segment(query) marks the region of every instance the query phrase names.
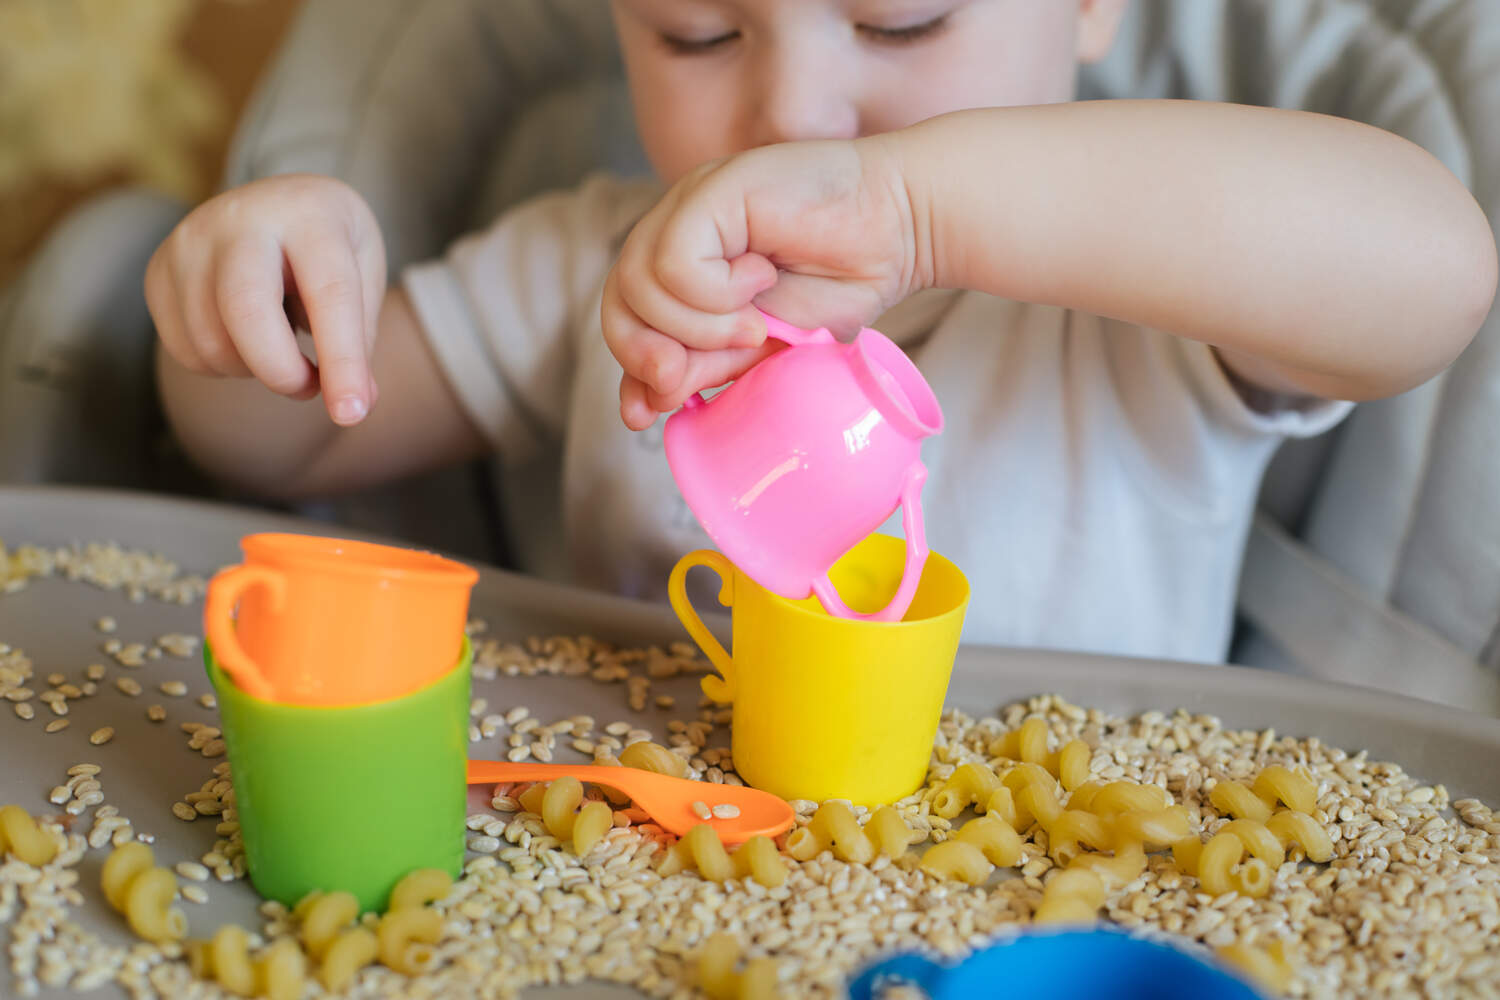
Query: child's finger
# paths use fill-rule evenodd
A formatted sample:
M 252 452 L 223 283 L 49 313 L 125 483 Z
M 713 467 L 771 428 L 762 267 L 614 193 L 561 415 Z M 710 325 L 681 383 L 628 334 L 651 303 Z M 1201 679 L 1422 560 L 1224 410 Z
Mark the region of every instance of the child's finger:
M 629 429 L 636 431 L 644 430 L 653 424 L 660 413 L 648 402 L 649 389 L 644 383 L 630 375 L 624 374 L 620 384 L 620 412 L 623 421 Z
M 165 255 L 160 250 L 150 258 L 145 274 L 144 289 L 147 304 L 158 336 L 168 354 L 178 365 L 195 374 L 208 376 L 216 374 L 198 354 L 187 334 L 170 265 Z
M 710 350 L 758 345 L 765 337 L 764 323 L 748 298 L 743 299 L 734 310 L 723 314 L 706 312 L 691 307 L 670 295 L 659 281 L 632 268 L 623 269 L 618 279 L 621 297 L 644 326 L 666 334 L 686 347 L 699 350 Z
M 273 240 L 238 240 L 223 249 L 216 276 L 217 311 L 251 373 L 274 392 L 298 399 L 309 399 L 318 389 L 318 374 L 299 348 L 284 310 L 281 249 Z
M 362 281 L 351 249 L 340 240 L 320 236 L 288 244 L 286 251 L 300 299 L 307 313 L 316 349 L 320 387 L 331 419 L 346 427 L 359 423 L 369 412 L 369 374 Z
M 230 337 L 219 314 L 214 292 L 213 255 L 206 253 L 180 252 L 174 256 L 173 269 L 179 305 L 186 332 L 197 354 L 213 373 L 228 377 L 247 377 L 251 374 Z
M 688 351 L 682 344 L 643 324 L 618 296 L 607 291 L 601 309 L 601 320 L 607 345 L 627 374 L 650 385 L 659 392 L 672 392 L 680 385 Z
M 688 352 L 684 375 L 680 386 L 674 391 L 659 393 L 647 388 L 646 401 L 655 412 L 667 412 L 677 409 L 692 393 L 722 385 L 735 379 L 761 361 L 785 348 L 786 344 L 777 340 L 768 340 L 760 347 L 703 352 Z

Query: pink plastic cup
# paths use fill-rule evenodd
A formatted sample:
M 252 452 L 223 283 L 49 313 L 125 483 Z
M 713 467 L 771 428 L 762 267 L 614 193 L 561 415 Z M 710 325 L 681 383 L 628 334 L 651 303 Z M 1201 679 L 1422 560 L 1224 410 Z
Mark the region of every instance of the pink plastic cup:
M 826 328 L 807 331 L 766 315 L 768 334 L 793 346 L 766 359 L 708 400 L 695 395 L 665 422 L 664 438 L 668 462 L 685 500 L 714 543 L 742 572 L 773 593 L 797 601 L 815 593 L 829 615 L 880 621 L 900 620 L 912 601 L 927 555 L 920 496 L 927 472 L 919 457 L 922 440 L 942 430 L 943 416 L 931 388 L 905 353 L 882 333 L 866 327 L 850 344 L 839 343 Z M 847 607 L 828 578 L 828 570 L 852 547 L 876 529 L 898 506 L 902 508 L 907 553 L 903 577 L 891 601 L 881 610 L 864 615 Z

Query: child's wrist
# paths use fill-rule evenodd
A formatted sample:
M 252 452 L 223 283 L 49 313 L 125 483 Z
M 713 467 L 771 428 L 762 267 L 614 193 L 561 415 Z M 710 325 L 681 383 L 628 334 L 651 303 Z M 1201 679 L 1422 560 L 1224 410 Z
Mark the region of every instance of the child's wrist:
M 899 290 L 898 300 L 936 284 L 936 256 L 933 252 L 933 207 L 930 187 L 920 170 L 914 169 L 907 138 L 902 131 L 867 136 L 855 141 L 867 190 L 887 195 L 896 206 L 901 218 L 902 286 Z

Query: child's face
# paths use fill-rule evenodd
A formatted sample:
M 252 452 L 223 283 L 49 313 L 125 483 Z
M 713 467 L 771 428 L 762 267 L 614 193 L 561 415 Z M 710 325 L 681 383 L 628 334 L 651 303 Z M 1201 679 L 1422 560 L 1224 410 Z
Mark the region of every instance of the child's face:
M 1097 58 L 1106 51 L 1125 0 L 612 0 L 642 142 L 660 177 L 671 183 L 701 163 L 768 143 L 815 138 L 850 138 L 897 129 L 938 114 L 973 107 L 1053 103 L 1072 99 L 1077 60 Z

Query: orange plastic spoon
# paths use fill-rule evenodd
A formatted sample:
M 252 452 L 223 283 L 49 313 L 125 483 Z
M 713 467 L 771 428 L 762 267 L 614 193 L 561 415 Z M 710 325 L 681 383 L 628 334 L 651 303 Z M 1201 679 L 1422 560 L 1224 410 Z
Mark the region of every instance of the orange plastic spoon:
M 467 769 L 467 783 L 546 782 L 570 775 L 582 781 L 611 787 L 626 795 L 664 829 L 681 837 L 698 824 L 709 823 L 722 842 L 733 845 L 756 835 L 776 836 L 792 827 L 795 812 L 786 801 L 770 793 L 747 787 L 685 779 L 625 766 L 516 763 L 470 759 Z M 728 805 L 738 810 L 737 816 L 703 818 L 693 807 L 698 802 L 712 810 L 715 805 Z

